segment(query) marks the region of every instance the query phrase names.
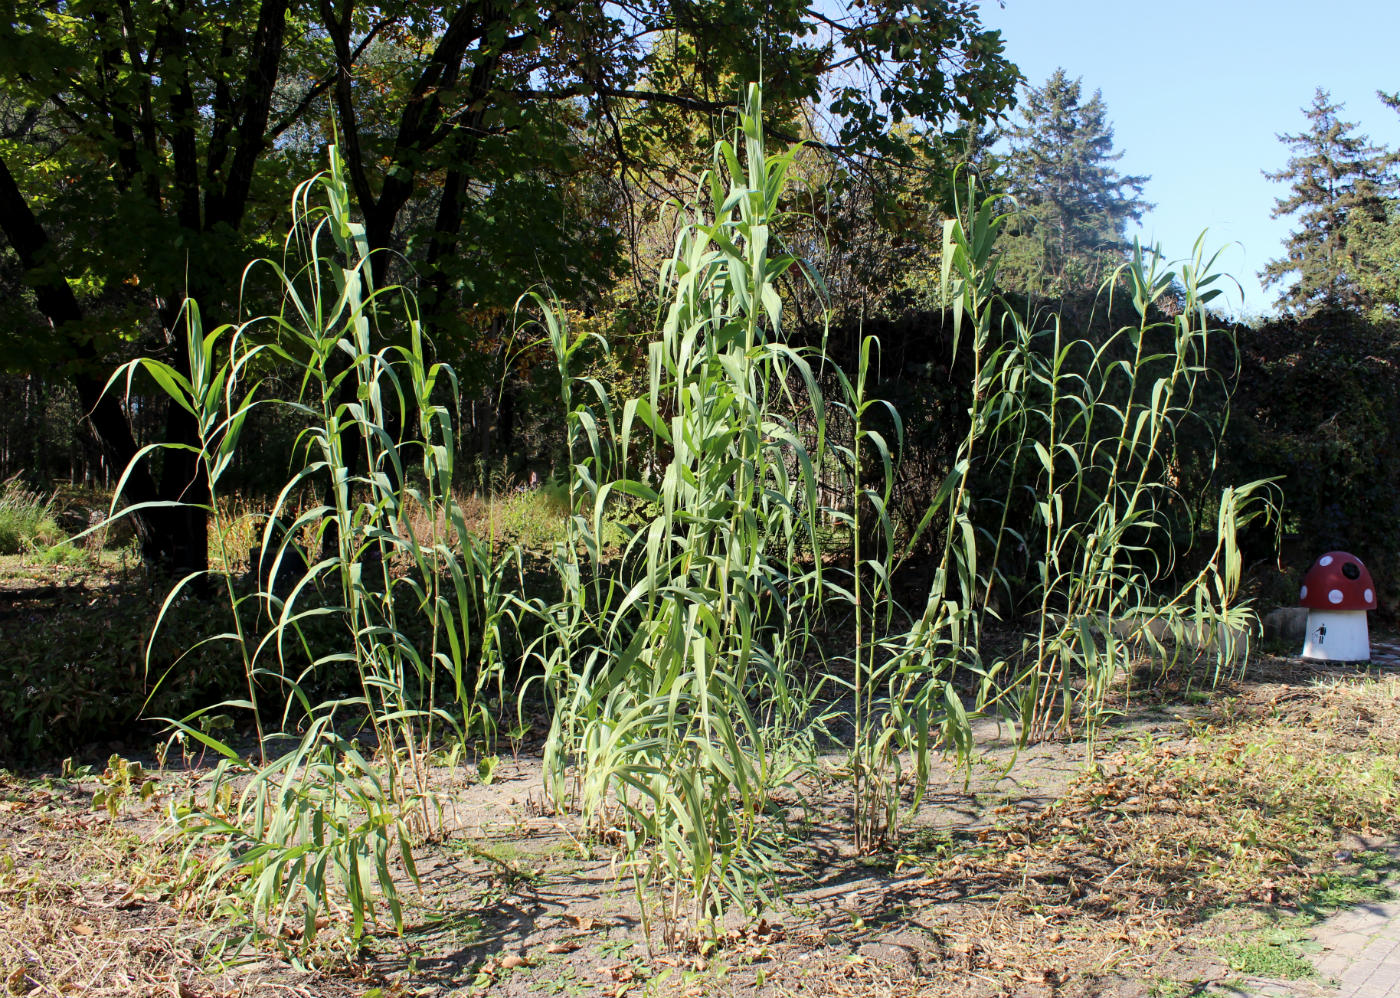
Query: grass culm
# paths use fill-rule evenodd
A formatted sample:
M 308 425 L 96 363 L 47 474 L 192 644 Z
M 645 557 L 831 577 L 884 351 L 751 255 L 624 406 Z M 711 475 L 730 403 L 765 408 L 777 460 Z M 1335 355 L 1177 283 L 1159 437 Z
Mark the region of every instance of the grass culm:
M 484 530 L 454 494 L 456 376 L 435 360 L 407 288 L 378 286 L 334 148 L 328 172 L 299 186 L 283 258 L 252 265 L 282 288 L 280 311 L 205 333 L 196 303 L 184 306 L 192 367 L 187 376 L 147 357 L 117 372 L 114 385 L 142 370 L 197 419 L 211 533 L 220 545 L 257 543 L 262 563 L 246 584 L 230 570 L 244 552 L 220 549 L 210 580 L 230 608 L 231 629 L 207 639 L 230 644 L 242 665 L 245 693 L 172 723 L 221 760 L 202 795 L 173 814 L 186 872 L 206 897 L 228 898 L 252 934 L 309 945 L 328 911 L 348 911 L 345 932 L 357 940 L 377 918 L 402 927 L 401 882 L 415 882 L 414 845 L 444 832 L 430 771 L 443 746 L 489 745 L 532 702 L 549 710 L 543 777 L 551 804 L 574 817 L 577 836 L 615 848 L 649 923 L 675 945 L 767 908 L 788 864 L 783 807 L 815 768 L 819 739 L 848 731 L 845 773 L 855 793 L 849 835 L 861 853 L 895 842 L 940 750 L 969 756 L 978 712 L 1012 721 L 1023 736 L 1093 732 L 1108 715 L 1109 689 L 1144 650 L 1164 670 L 1206 651 L 1227 671 L 1251 618 L 1239 601 L 1238 526 L 1267 509 L 1260 483 L 1221 491 L 1212 548 L 1181 582 L 1167 525 L 1176 442 L 1214 371 L 1208 363 L 1210 262 L 1197 257 L 1173 271 L 1141 252 L 1113 278 L 1112 293 L 1128 293 L 1138 319 L 1100 343 L 1070 334 L 1058 317 L 1015 314 L 995 294 L 1000 202 L 971 188 L 945 229 L 943 282 L 952 310 L 954 347 L 972 358 L 971 419 L 944 480 L 918 524 L 895 524 L 889 511 L 903 442 L 899 412 L 873 394 L 880 344 L 866 338 L 852 373 L 787 341 L 782 281 L 821 279 L 782 245 L 784 195 L 796 152 L 767 153 L 756 86 L 691 203 L 678 205 L 675 250 L 663 268 L 644 386 L 632 394 L 580 373 L 586 351 L 609 348 L 600 338 L 574 334 L 546 296 L 525 297 L 517 334 L 537 337 L 555 358 L 567 444 L 567 482 L 498 505 Z M 250 519 L 220 485 L 255 407 L 280 406 L 301 426 L 296 460 L 270 508 Z M 1035 622 L 1018 649 L 984 658 L 982 636 L 1014 574 Z M 894 574 L 920 540 L 935 552 L 930 584 L 907 609 L 895 602 Z M 242 712 L 257 739 L 252 757 L 199 723 L 209 713 Z M 524 588 L 524 544 L 547 545 L 551 582 L 534 593 Z M 263 396 L 261 376 L 272 366 L 296 372 L 297 398 Z M 1154 319 L 1152 304 L 1172 287 L 1184 287 L 1185 309 L 1172 321 Z M 318 675 L 348 677 L 337 697 L 318 700 Z M 186 578 L 167 596 L 166 609 L 190 590 Z

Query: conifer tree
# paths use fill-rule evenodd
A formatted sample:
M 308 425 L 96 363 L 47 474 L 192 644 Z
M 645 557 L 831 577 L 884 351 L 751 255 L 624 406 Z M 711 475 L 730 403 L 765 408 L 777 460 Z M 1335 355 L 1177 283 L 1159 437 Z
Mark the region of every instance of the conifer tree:
M 1379 263 L 1373 245 L 1388 219 L 1388 201 L 1394 187 L 1394 155 L 1355 131 L 1356 124 L 1338 117 L 1345 105 L 1333 103 L 1327 90 L 1317 88 L 1311 107 L 1303 110 L 1310 124 L 1306 132 L 1278 137 L 1294 151 L 1283 171 L 1263 174 L 1269 179 L 1290 184 L 1290 194 L 1276 201 L 1273 217 L 1295 216 L 1298 224 L 1285 243 L 1285 256 L 1268 263 L 1260 275 L 1266 287 L 1281 285 L 1277 303 L 1286 310 L 1302 316 L 1328 307 L 1370 312 L 1375 306 L 1376 285 L 1369 272 Z
M 1114 165 L 1123 154 L 1114 150 L 1114 134 L 1100 90 L 1083 103 L 1081 79 L 1070 79 L 1063 69 L 1057 69 L 1042 87 L 1028 89 L 1019 122 L 1006 129 L 1010 148 L 1005 163 L 1008 190 L 1025 210 L 1009 240 L 1001 272 L 1004 285 L 1018 290 L 1055 294 L 1093 289 L 1122 258 L 1127 247 L 1126 226 L 1151 206 L 1140 198 L 1147 176 L 1120 175 Z
M 1351 214 L 1347 222 L 1347 243 L 1360 254 L 1357 279 L 1365 295 L 1368 315 L 1373 318 L 1400 318 L 1400 197 L 1396 196 L 1397 181 L 1389 187 L 1382 212 L 1371 211 Z M 1400 113 L 1400 93 L 1390 94 L 1377 90 L 1378 99 L 1392 109 Z

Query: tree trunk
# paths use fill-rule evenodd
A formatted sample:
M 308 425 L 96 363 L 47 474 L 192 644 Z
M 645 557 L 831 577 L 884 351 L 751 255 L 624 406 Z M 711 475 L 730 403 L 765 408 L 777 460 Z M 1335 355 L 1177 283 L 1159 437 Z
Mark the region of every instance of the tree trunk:
M 71 378 L 85 416 L 90 446 L 100 455 L 104 467 L 120 474 L 133 460 L 138 449 L 119 399 L 91 372 L 101 369 L 102 361 L 89 337 L 71 334 L 83 320 L 83 312 L 65 278 L 48 264 L 51 244 L 47 234 L 30 209 L 2 158 L 0 158 L 0 228 L 15 250 L 36 296 L 37 303 L 55 338 L 65 341 L 74 360 Z M 165 511 L 157 508 L 132 513 L 133 524 L 148 563 L 161 564 L 160 553 L 168 548 L 173 530 Z M 135 467 L 126 482 L 124 497 L 131 504 L 153 502 L 159 497 L 149 469 L 143 464 Z

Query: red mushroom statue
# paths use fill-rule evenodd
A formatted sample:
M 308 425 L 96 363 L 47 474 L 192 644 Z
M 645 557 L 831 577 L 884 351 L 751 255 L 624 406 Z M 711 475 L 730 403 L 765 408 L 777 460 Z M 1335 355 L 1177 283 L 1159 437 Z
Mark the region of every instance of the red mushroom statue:
M 1331 551 L 1318 558 L 1305 575 L 1300 592 L 1300 605 L 1309 609 L 1303 658 L 1328 661 L 1370 661 L 1367 611 L 1376 608 L 1375 588 L 1370 573 L 1360 560 L 1347 552 Z

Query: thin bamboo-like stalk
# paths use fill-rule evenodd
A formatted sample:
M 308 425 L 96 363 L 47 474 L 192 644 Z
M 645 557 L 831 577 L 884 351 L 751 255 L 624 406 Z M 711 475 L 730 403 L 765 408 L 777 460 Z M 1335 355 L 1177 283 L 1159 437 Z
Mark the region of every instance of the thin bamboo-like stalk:
M 500 565 L 486 565 L 451 494 L 453 444 L 450 415 L 434 398 L 439 384 L 456 389 L 450 369 L 430 362 L 411 296 L 402 288 L 375 288 L 362 226 L 353 221 L 339 159 L 332 147 L 330 171 L 299 186 L 293 198 L 293 223 L 282 262 L 261 261 L 283 287 L 283 311 L 203 334 L 193 302 L 187 304 L 193 359 L 189 380 L 155 360 L 141 359 L 114 375 L 113 383 L 140 368 L 198 420 L 216 538 L 225 544 L 218 487 L 249 413 L 258 405 L 280 404 L 303 422 L 297 465 L 264 520 L 262 550 L 271 570 L 245 593 L 227 570 L 220 577 L 235 620 L 233 631 L 212 637 L 236 645 L 247 679 L 247 700 L 218 704 L 172 723 L 182 737 L 202 743 L 220 757 L 205 804 L 174 814 L 174 830 L 186 839 L 183 864 L 203 893 L 229 892 L 244 905 L 249 931 L 277 937 L 286 919 L 302 916 L 302 946 L 315 939 L 318 913 L 343 906 L 351 912 L 349 932 L 358 938 L 382 902 L 395 926 L 402 926 L 401 902 L 389 857 L 398 856 L 413 880 L 412 841 L 435 833 L 441 810 L 432 806 L 428 767 L 441 729 L 462 740 L 477 726 L 490 739 L 495 719 L 479 703 L 484 684 L 501 669 L 496 635 L 512 619 L 499 586 Z M 200 724 L 201 716 L 226 708 L 247 708 L 254 723 L 261 761 L 254 766 Z M 289 403 L 261 400 L 253 373 L 269 362 L 290 366 L 301 374 L 301 397 Z M 310 691 L 319 674 L 349 666 L 359 689 L 350 696 L 316 703 Z M 305 627 L 326 618 L 344 627 L 344 647 L 312 652 Z M 262 705 L 269 688 L 282 699 L 280 722 L 271 727 Z M 424 622 L 431 635 L 424 654 L 409 633 L 414 617 Z M 176 586 L 161 608 L 157 630 L 173 608 L 188 579 Z M 362 725 L 372 733 L 368 755 L 346 729 Z M 439 673 L 453 682 L 450 708 L 438 698 Z M 427 532 L 418 537 L 408 512 L 426 510 Z M 390 431 L 411 411 L 418 417 L 402 439 Z M 327 496 L 319 505 L 300 506 L 297 497 L 310 490 Z M 405 454 L 422 454 L 418 468 L 405 466 Z M 219 563 L 232 565 L 232 553 L 221 549 Z

